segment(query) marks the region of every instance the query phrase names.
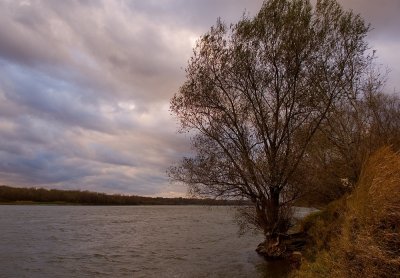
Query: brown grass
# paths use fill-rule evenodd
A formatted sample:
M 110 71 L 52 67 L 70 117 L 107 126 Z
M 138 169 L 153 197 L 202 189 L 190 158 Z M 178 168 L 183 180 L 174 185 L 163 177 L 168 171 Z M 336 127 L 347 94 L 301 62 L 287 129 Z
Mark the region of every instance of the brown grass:
M 400 154 L 393 152 L 390 148 L 386 147 L 377 151 L 368 161 L 364 167 L 358 184 L 352 195 L 332 205 L 313 219 L 307 219 L 303 225 L 313 239 L 312 245 L 315 250 L 306 255 L 306 259 L 301 268 L 294 276 L 299 277 L 400 277 Z

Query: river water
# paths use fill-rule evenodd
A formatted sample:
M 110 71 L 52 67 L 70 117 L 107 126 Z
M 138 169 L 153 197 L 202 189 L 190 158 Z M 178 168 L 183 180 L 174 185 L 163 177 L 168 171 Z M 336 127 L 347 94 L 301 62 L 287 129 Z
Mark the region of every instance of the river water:
M 262 235 L 249 234 L 239 237 L 237 226 L 234 222 L 234 210 L 228 207 L 178 206 L 126 206 L 122 207 L 100 206 L 14 206 L 2 205 L 0 209 L 0 277 L 124 277 L 280 277 L 279 272 L 285 272 L 285 266 L 268 263 L 254 251 L 258 243 L 262 241 Z

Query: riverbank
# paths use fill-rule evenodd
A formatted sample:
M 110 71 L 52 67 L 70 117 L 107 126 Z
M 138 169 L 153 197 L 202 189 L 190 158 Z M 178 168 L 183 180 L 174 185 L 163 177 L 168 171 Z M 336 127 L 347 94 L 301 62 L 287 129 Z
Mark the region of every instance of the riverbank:
M 55 205 L 85 205 L 83 204 L 78 204 L 63 202 L 42 202 L 24 201 L 13 201 L 11 202 L 0 202 L 0 206 L 3 205 L 46 205 L 50 206 Z
M 299 270 L 292 273 L 292 277 L 399 277 L 400 269 L 400 155 L 392 152 L 389 148 L 384 148 L 371 157 L 363 170 L 357 186 L 351 194 L 330 204 L 327 208 L 322 211 L 314 213 L 304 219 L 301 224 L 301 228 L 309 237 L 309 242 L 304 251 L 301 265 Z

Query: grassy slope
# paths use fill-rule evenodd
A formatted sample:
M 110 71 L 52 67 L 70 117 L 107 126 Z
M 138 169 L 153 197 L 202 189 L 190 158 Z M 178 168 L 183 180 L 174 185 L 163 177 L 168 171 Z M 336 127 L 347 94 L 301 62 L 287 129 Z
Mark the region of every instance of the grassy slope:
M 353 193 L 329 205 L 324 211 L 311 215 L 303 221 L 302 228 L 312 237 L 308 250 L 304 255 L 304 259 L 299 271 L 293 273 L 293 277 L 400 277 L 400 154 L 395 154 L 388 148 L 383 148 L 374 154 L 365 166 L 358 184 Z

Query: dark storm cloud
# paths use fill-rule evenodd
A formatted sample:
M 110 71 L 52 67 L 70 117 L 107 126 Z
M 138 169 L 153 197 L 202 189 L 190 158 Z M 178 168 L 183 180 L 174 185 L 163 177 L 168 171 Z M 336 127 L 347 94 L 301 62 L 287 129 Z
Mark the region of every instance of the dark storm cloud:
M 61 157 L 60 153 L 43 150 L 36 150 L 34 153 L 12 154 L 0 152 L 0 173 L 2 174 L 2 178 L 6 177 L 11 182 L 19 184 L 34 185 L 56 184 L 62 182 L 66 182 L 73 181 L 86 176 L 91 173 L 93 173 L 92 169 L 88 169 L 86 165 L 79 165 L 85 167 L 77 167 L 78 165 L 71 164 L 65 157 Z
M 107 130 L 102 124 L 106 122 L 102 115 L 97 112 L 96 99 L 89 101 L 83 97 L 86 91 L 79 87 L 77 87 L 72 83 L 65 82 L 59 79 L 55 79 L 51 76 L 36 71 L 29 68 L 25 68 L 14 65 L 8 66 L 1 66 L 3 74 L 0 78 L 0 88 L 3 93 L 3 101 L 5 106 L 14 106 L 19 108 L 14 112 L 20 115 L 24 113 L 38 116 L 42 118 L 46 118 L 50 121 L 56 121 L 63 124 L 106 131 Z
M 14 1 L 0 1 L 0 184 L 53 187 L 148 195 L 163 195 L 176 196 L 186 192 L 180 185 L 169 184 L 165 172 L 166 168 L 189 151 L 187 137 L 175 133 L 177 128 L 176 121 L 169 115 L 168 102 L 184 80 L 184 71 L 195 41 L 215 23 L 218 16 L 228 23 L 236 22 L 244 13 L 255 15 L 262 4 L 261 0 L 242 1 L 236 0 L 160 0 L 107 1 L 87 0 L 53 1 L 30 0 Z M 398 52 L 399 1 L 395 0 L 373 1 L 350 0 L 342 1 L 345 6 L 361 13 L 375 28 L 370 37 L 372 46 L 378 49 L 379 61 L 389 65 L 398 74 L 399 57 Z M 399 86 L 399 80 L 395 78 L 389 86 Z
M 372 49 L 377 50 L 376 55 L 378 58 L 376 62 L 384 73 L 386 67 L 389 69 L 388 80 L 386 88 L 390 93 L 395 92 L 400 93 L 400 56 L 398 50 L 400 43 L 400 19 L 399 15 L 400 11 L 400 1 L 396 0 L 383 0 L 379 1 L 371 0 L 339 0 L 346 9 L 351 9 L 356 13 L 361 15 L 364 20 L 371 25 L 371 30 L 368 36 L 368 40 Z

